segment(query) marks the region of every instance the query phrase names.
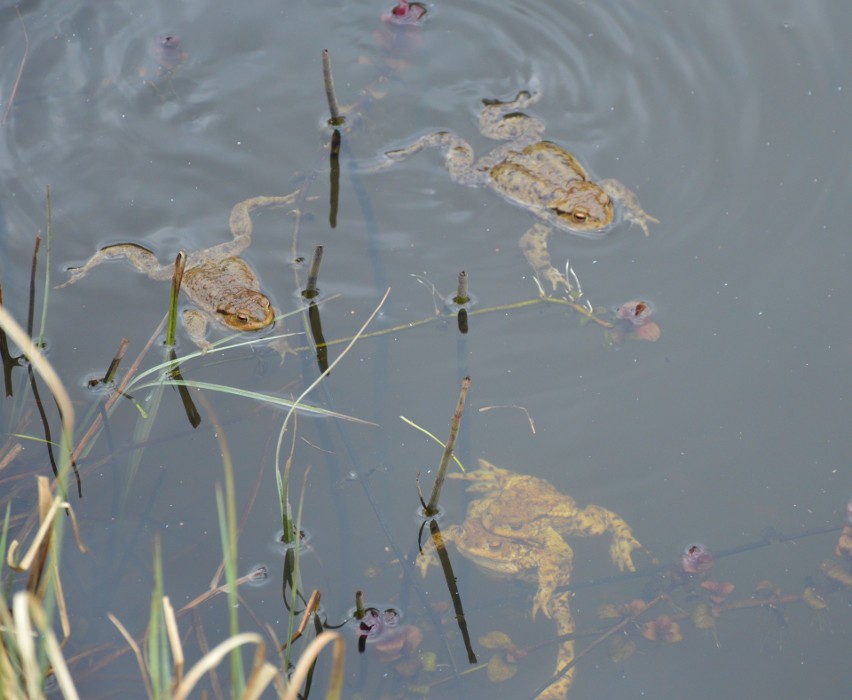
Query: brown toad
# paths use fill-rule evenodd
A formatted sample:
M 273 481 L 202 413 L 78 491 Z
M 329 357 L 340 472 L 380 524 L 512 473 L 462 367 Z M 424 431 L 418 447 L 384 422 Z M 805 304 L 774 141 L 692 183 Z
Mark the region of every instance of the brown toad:
M 441 532 L 443 539 L 454 542 L 460 553 L 488 573 L 537 583 L 532 612 L 534 618 L 539 610 L 556 621 L 559 635 L 573 631 L 574 625 L 569 605 L 569 593 L 555 593 L 557 588 L 571 583 L 573 551 L 564 538 L 570 536 L 590 536 L 611 533 L 610 557 L 620 570 L 635 571 L 631 551 L 641 547 L 625 521 L 614 513 L 594 504 L 580 509 L 571 497 L 559 492 L 548 482 L 540 478 L 511 472 L 480 459 L 478 470 L 463 474 L 453 474 L 448 477 L 471 481 L 468 490 L 481 495 L 469 504 L 466 518 L 460 526 L 452 525 Z M 539 695 L 547 700 L 565 700 L 573 680 L 573 668 Z M 557 672 L 574 658 L 574 642 L 568 639 L 560 647 L 556 668 Z M 419 564 L 424 572 L 433 559 L 427 552 Z
M 544 125 L 542 121 L 518 111 L 536 102 L 541 94 L 522 91 L 511 101 L 484 100 L 485 106 L 480 115 L 480 132 L 487 137 L 508 142 L 475 162 L 472 147 L 461 138 L 443 131 L 423 136 L 404 148 L 385 153 L 388 163 L 398 161 L 425 149 L 436 147 L 446 149 L 446 165 L 454 181 L 470 186 L 488 186 L 510 201 L 532 212 L 556 228 L 589 238 L 599 238 L 606 234 L 614 220 L 614 202 L 620 202 L 625 220 L 638 224 L 648 236 L 648 223 L 659 221 L 643 211 L 633 193 L 615 180 L 592 181 L 583 167 L 572 154 L 556 144 L 542 140 Z
M 182 289 L 196 308 L 184 310 L 182 317 L 189 336 L 205 353 L 212 346 L 206 338 L 207 320 L 212 318 L 221 325 L 237 331 L 253 331 L 265 329 L 274 323 L 275 312 L 268 297 L 261 292 L 254 270 L 239 255 L 250 245 L 253 228 L 250 213 L 255 207 L 293 204 L 298 193 L 292 193 L 285 196 L 260 196 L 247 199 L 233 206 L 230 216 L 230 228 L 233 240 L 188 255 L 182 285 Z M 127 243 L 105 246 L 80 268 L 73 269 L 71 278 L 60 287 L 72 284 L 85 276 L 96 266 L 108 260 L 126 259 L 138 270 L 159 281 L 172 278 L 173 266 L 160 264 L 153 252 L 137 244 Z

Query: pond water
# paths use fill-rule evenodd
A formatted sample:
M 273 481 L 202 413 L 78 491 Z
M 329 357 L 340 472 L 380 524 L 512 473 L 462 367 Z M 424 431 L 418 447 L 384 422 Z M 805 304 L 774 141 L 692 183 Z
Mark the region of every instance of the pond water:
M 852 4 L 828 0 L 546 2 L 541 0 L 428 4 L 426 22 L 405 28 L 381 22 L 382 2 L 254 2 L 233 11 L 220 3 L 42 1 L 0 8 L 0 95 L 6 115 L 0 133 L 0 276 L 5 307 L 25 320 L 33 236 L 46 228 L 45 189 L 52 192 L 51 286 L 107 243 L 135 242 L 165 260 L 227 241 L 230 207 L 248 197 L 302 191 L 298 214 L 274 207 L 256 214 L 252 245 L 244 253 L 277 310 L 300 310 L 306 257 L 323 244 L 320 315 L 326 340 L 351 337 L 391 289 L 371 329 L 387 332 L 359 340 L 307 401 L 377 425 L 300 415 L 292 431 L 295 495 L 307 474 L 302 521 L 311 543 L 301 562 L 304 588 L 320 590 L 328 623 L 341 623 L 361 589 L 370 604 L 396 606 L 424 634 L 417 650 L 436 653 L 438 668 L 405 678 L 370 647 L 359 656 L 355 634 L 348 635 L 345 697 L 418 696 L 410 685 L 435 683 L 431 697 L 529 697 L 553 674 L 556 643 L 518 659 L 516 677 L 497 687 L 480 671 L 451 680 L 468 666 L 443 574 L 436 566 L 423 579 L 410 562 L 418 537 L 416 474 L 429 489 L 442 448 L 398 418 L 401 414 L 445 440 L 462 376 L 473 377 L 457 452 L 469 469 L 480 459 L 550 481 L 559 491 L 618 512 L 657 559 L 671 562 L 693 541 L 719 551 L 762 540 L 770 527 L 788 536 L 841 524 L 852 483 L 852 329 L 845 304 L 852 294 L 850 153 Z M 68 537 L 61 570 L 74 632 L 64 651 L 83 697 L 145 696 L 135 663 L 106 614 L 112 611 L 135 636 L 144 632 L 153 583 L 152 542 L 160 536 L 166 593 L 178 608 L 208 589 L 221 559 L 214 486 L 224 480 L 216 417 L 233 456 L 242 526 L 238 555 L 242 573 L 261 562 L 270 569 L 267 585 L 242 589 L 241 627 L 286 637 L 274 457 L 283 411 L 239 396 L 207 391 L 199 428 L 190 427 L 176 391 L 167 389 L 146 434 L 130 401 L 120 401 L 90 453 L 79 460 L 84 497 L 72 499 L 89 553 L 79 554 Z M 478 156 L 495 147 L 477 128 L 482 99 L 509 99 L 524 88 L 541 94 L 527 111 L 547 123 L 547 138 L 569 149 L 595 178 L 618 178 L 659 221 L 647 236 L 622 222 L 600 241 L 554 232 L 549 247 L 555 267 L 569 260 L 589 301 L 612 310 L 634 298 L 651 303 L 662 335 L 655 343 L 633 338 L 611 345 L 605 330 L 564 305 L 537 304 L 472 315 L 466 336 L 451 316 L 409 327 L 435 314 L 429 283 L 446 296 L 466 269 L 479 311 L 535 299 L 539 289 L 517 243 L 536 217 L 485 189 L 454 184 L 435 150 L 372 173 L 380 154 L 438 129 L 468 140 Z M 637 653 L 618 663 L 599 647 L 577 663 L 572 698 L 847 697 L 851 599 L 841 590 L 819 612 L 795 602 L 779 612 L 745 609 L 722 615 L 713 634 L 683 621 L 681 643 L 637 641 Z M 46 325 L 47 353 L 83 416 L 101 399 L 85 382 L 105 369 L 123 337 L 130 340 L 121 378 L 167 311 L 168 287 L 117 261 L 50 295 Z M 557 627 L 543 616 L 529 619 L 536 584 L 488 577 L 452 544 L 448 547 L 477 655 L 491 658 L 478 639 L 492 630 L 506 631 L 520 648 L 553 641 Z M 731 600 L 749 601 L 761 580 L 797 595 L 835 549 L 836 531 L 717 558 L 711 578 L 736 584 Z M 286 397 L 300 394 L 320 373 L 311 349 L 286 358 L 242 348 L 183 362 L 183 377 Z M 359 103 L 342 135 L 336 226 L 329 225 L 330 171 L 321 49 L 330 49 L 340 103 Z M 33 474 L 50 474 L 44 446 L 31 442 L 0 476 L 0 494 L 17 515 L 34 507 Z M 640 598 L 645 578 L 578 589 L 571 603 L 579 630 L 600 629 L 596 607 Z M 190 663 L 200 655 L 196 629 L 213 645 L 228 635 L 226 598 L 218 596 L 180 620 Z M 574 581 L 614 574 L 603 537 L 575 543 Z M 14 395 L 0 407 L 0 445 L 15 431 L 43 437 L 37 420 L 23 427 L 16 418 L 28 384 L 16 370 Z M 444 485 L 442 528 L 462 522 L 469 496 L 456 480 Z M 287 319 L 293 347 L 308 347 L 302 315 Z M 162 361 L 159 342 L 142 360 L 142 370 Z M 195 349 L 179 327 L 179 355 Z

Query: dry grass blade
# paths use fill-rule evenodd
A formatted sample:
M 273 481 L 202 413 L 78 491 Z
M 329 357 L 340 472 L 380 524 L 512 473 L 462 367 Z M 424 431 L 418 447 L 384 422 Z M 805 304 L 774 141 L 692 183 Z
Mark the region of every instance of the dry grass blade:
M 217 595 L 227 593 L 230 585 L 226 583 L 214 588 L 207 590 L 182 607 L 177 614 L 180 616 L 199 606 Z M 255 581 L 257 577 L 257 571 L 253 571 L 237 579 L 235 583 L 238 586 Z M 219 577 L 218 572 L 216 578 Z
M 533 419 L 527 408 L 521 405 L 509 404 L 505 405 L 498 405 L 486 406 L 479 408 L 479 412 L 481 413 L 495 409 L 508 408 L 516 409 L 522 411 L 526 416 L 529 423 L 530 429 L 533 434 L 536 434 L 535 424 Z
M 284 648 L 298 640 L 304 632 L 309 622 L 311 617 L 319 607 L 321 594 L 318 589 L 313 591 L 309 599 L 301 619 L 299 626 L 288 643 L 281 645 L 279 651 L 283 651 Z
M 258 644 L 255 655 L 252 671 L 241 697 L 241 700 L 254 700 L 261 697 L 263 692 L 272 681 L 280 676 L 277 668 L 271 664 L 265 661 L 265 646 Z
M 81 541 L 76 518 L 70 505 L 57 497 L 50 499 L 48 479 L 42 475 L 38 478 L 39 502 L 41 524 L 34 540 L 20 562 L 15 563 L 15 556 L 21 544 L 16 540 L 11 541 L 7 555 L 7 566 L 16 571 L 29 571 L 28 589 L 42 597 L 44 580 L 43 574 L 57 513 L 62 507 L 69 513 L 80 552 L 88 551 Z M 55 592 L 63 633 L 66 639 L 70 634 L 70 626 L 58 571 L 53 561 L 53 568 Z M 31 569 L 34 563 L 38 565 Z
M 173 607 L 172 607 L 168 596 L 163 596 L 162 603 L 166 629 L 173 658 L 175 683 L 179 685 L 183 678 L 183 671 L 185 662 L 182 645 Z
M 21 670 L 26 688 L 27 698 L 38 698 L 42 697 L 40 682 L 41 677 L 35 643 L 35 633 L 32 627 L 28 609 L 27 593 L 23 592 L 14 596 L 12 606 L 17 648 L 21 665 Z
M 15 596 L 26 596 L 29 603 L 29 610 L 44 640 L 47 655 L 51 665 L 54 676 L 66 700 L 80 700 L 58 642 L 54 633 L 48 624 L 46 616 L 42 607 L 36 598 L 28 594 L 21 592 Z
M 241 633 L 223 641 L 197 662 L 188 672 L 182 683 L 175 689 L 172 700 L 182 700 L 186 698 L 201 678 L 207 673 L 215 669 L 230 652 L 245 644 L 256 644 L 265 651 L 265 644 L 262 637 L 255 633 Z M 262 662 L 265 666 L 270 666 L 277 675 L 277 670 L 267 662 Z
M 288 690 L 281 700 L 296 700 L 299 696 L 299 691 L 307 676 L 310 669 L 324 647 L 330 643 L 334 644 L 332 667 L 329 678 L 326 700 L 335 700 L 340 697 L 343 679 L 345 642 L 339 633 L 327 630 L 321 634 L 308 645 L 302 654 L 290 679 Z
M 147 694 L 150 699 L 154 697 L 142 652 L 140 648 L 134 639 L 119 620 L 111 613 L 107 613 L 108 618 L 120 632 L 134 653 L 143 681 L 145 685 Z
M 50 533 L 57 511 L 61 508 L 63 501 L 57 496 L 44 516 L 34 539 L 29 548 L 20 562 L 15 562 L 15 556 L 21 544 L 15 538 L 11 542 L 7 554 L 7 565 L 15 571 L 21 572 L 29 570 L 37 556 L 42 551 L 42 547 Z
M 7 453 L 0 458 L 0 471 L 6 468 L 23 450 L 23 446 L 21 443 L 17 443 L 11 447 Z
M 6 638 L 4 634 L 0 634 L 0 687 L 7 696 L 12 697 L 20 696 L 19 679 L 15 669 L 12 665 L 12 660 L 17 658 L 16 648 L 10 648 L 6 643 Z M 0 605 L 0 631 L 4 633 L 14 629 L 14 623 L 12 617 L 11 610 L 5 605 Z
M 17 75 L 10 94 L 9 100 L 3 115 L 2 124 L 5 125 L 16 95 L 28 57 L 29 45 L 29 39 L 25 24 L 18 8 L 16 6 L 15 10 L 21 25 L 25 43 L 25 50 L 20 63 Z

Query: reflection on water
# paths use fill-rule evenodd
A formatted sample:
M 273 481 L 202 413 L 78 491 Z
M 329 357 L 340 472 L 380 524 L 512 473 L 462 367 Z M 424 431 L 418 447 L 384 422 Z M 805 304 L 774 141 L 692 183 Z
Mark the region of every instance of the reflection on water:
M 637 654 L 599 647 L 578 662 L 571 697 L 696 697 L 843 697 L 849 608 L 830 585 L 835 535 L 849 493 L 848 279 L 850 170 L 841 152 L 850 115 L 848 8 L 842 3 L 551 3 L 543 1 L 428 5 L 424 22 L 401 27 L 380 20 L 393 4 L 253 4 L 235 12 L 203 1 L 137 7 L 48 1 L 0 11 L 0 96 L 9 116 L 0 130 L 0 272 L 4 307 L 25 320 L 34 234 L 46 230 L 45 187 L 53 191 L 51 286 L 104 245 L 133 241 L 165 260 L 228 241 L 227 212 L 246 198 L 300 190 L 293 215 L 258 214 L 247 259 L 276 310 L 301 309 L 305 259 L 322 244 L 321 300 L 310 318 L 283 321 L 293 333 L 321 328 L 330 364 L 390 287 L 392 292 L 372 328 L 387 334 L 361 339 L 307 400 L 381 425 L 379 429 L 301 416 L 279 459 L 292 461 L 294 502 L 308 465 L 302 524 L 313 536 L 299 566 L 304 588 L 319 589 L 328 623 L 344 620 L 357 589 L 400 610 L 424 638 L 416 646 L 405 636 L 406 672 L 349 642 L 345 694 L 404 694 L 419 683 L 435 683 L 431 696 L 529 696 L 552 674 L 557 653 L 553 625 L 529 619 L 535 584 L 490 579 L 448 545 L 472 643 L 481 660 L 499 656 L 501 686 L 468 669 L 445 579 L 434 569 L 423 579 L 399 563 L 417 552 L 415 473 L 428 485 L 441 449 L 397 418 L 403 414 L 442 439 L 460 376 L 474 377 L 457 450 L 467 466 L 481 456 L 620 513 L 663 566 L 697 541 L 716 553 L 763 540 L 769 527 L 785 535 L 819 533 L 716 558 L 711 580 L 735 589 L 694 586 L 709 615 L 686 622 L 665 605 L 615 637 L 636 644 Z M 113 611 L 137 635 L 147 622 L 153 536 L 162 540 L 166 592 L 181 606 L 205 591 L 221 559 L 214 486 L 221 478 L 221 451 L 209 419 L 192 429 L 174 392 L 165 391 L 141 454 L 134 403 L 122 397 L 90 453 L 79 459 L 85 498 L 74 503 L 92 554 L 63 557 L 65 596 L 77 622 L 65 656 L 124 648 L 105 614 Z M 447 177 L 441 155 L 427 152 L 381 172 L 365 172 L 381 153 L 442 129 L 484 154 L 495 146 L 476 127 L 483 99 L 509 99 L 525 88 L 542 96 L 523 110 L 547 123 L 547 138 L 574 154 L 593 180 L 615 176 L 660 220 L 647 239 L 619 224 L 600 241 L 551 234 L 548 266 L 573 285 L 566 260 L 595 312 L 630 329 L 652 308 L 657 341 L 608 344 L 606 330 L 566 305 L 531 303 L 539 292 L 519 241 L 537 219 L 485 189 L 462 188 Z M 134 358 L 154 333 L 166 309 L 168 291 L 116 264 L 72 287 L 50 292 L 46 339 L 49 355 L 83 413 L 99 399 L 84 388 L 85 377 L 100 375 L 124 337 Z M 206 392 L 233 457 L 241 513 L 240 570 L 267 560 L 272 585 L 242 590 L 241 625 L 258 630 L 248 611 L 286 637 L 280 563 L 270 562 L 268 543 L 282 525 L 273 471 L 282 414 L 242 397 Z M 184 378 L 285 397 L 298 396 L 319 374 L 313 349 L 280 363 L 244 349 L 180 363 Z M 598 605 L 628 606 L 641 595 L 649 575 L 578 589 L 570 601 L 579 630 L 599 631 Z M 343 130 L 332 228 L 327 117 L 320 58 L 323 47 L 332 53 L 339 102 L 355 105 Z M 30 474 L 48 470 L 40 443 L 31 441 L 1 474 L 16 515 L 31 505 Z M 84 696 L 140 692 L 138 670 L 124 657 L 100 670 L 75 669 Z M 462 338 L 453 319 L 435 319 L 427 281 L 447 296 L 463 269 L 478 300 Z M 14 369 L 15 394 L 0 407 L 3 450 L 12 431 L 45 438 L 38 422 L 17 422 L 28 381 Z M 579 541 L 572 564 L 588 581 L 608 576 L 606 554 Z M 222 639 L 227 612 L 218 597 L 198 607 L 209 644 Z M 450 481 L 444 491 L 444 529 L 464 521 L 465 497 Z M 807 595 L 803 600 L 716 615 L 713 607 Z M 145 412 L 151 409 L 146 388 L 132 395 Z M 189 337 L 180 335 L 180 355 L 190 353 Z M 160 361 L 155 348 L 139 371 Z M 127 467 L 142 455 L 132 480 Z

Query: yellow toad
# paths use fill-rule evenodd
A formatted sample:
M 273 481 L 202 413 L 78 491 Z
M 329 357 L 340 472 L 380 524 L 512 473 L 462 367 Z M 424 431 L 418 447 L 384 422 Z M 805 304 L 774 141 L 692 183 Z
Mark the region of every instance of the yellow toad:
M 448 477 L 470 481 L 468 490 L 481 495 L 469 504 L 466 518 L 460 527 L 453 525 L 442 531 L 443 539 L 454 543 L 461 554 L 489 573 L 538 583 L 532 610 L 533 618 L 539 610 L 556 621 L 559 635 L 572 633 L 574 625 L 569 605 L 570 593 L 555 593 L 557 588 L 571 583 L 573 551 L 563 538 L 570 536 L 590 536 L 611 533 L 610 557 L 620 570 L 635 571 L 631 551 L 641 547 L 626 522 L 618 515 L 597 505 L 579 508 L 571 497 L 559 492 L 548 482 L 540 478 L 514 473 L 480 459 L 478 470 L 463 474 L 454 473 Z M 538 696 L 545 700 L 565 700 L 574 677 L 573 667 Z M 556 667 L 557 672 L 574 658 L 574 642 L 569 640 L 560 645 Z M 419 564 L 423 572 L 433 559 L 427 553 Z

